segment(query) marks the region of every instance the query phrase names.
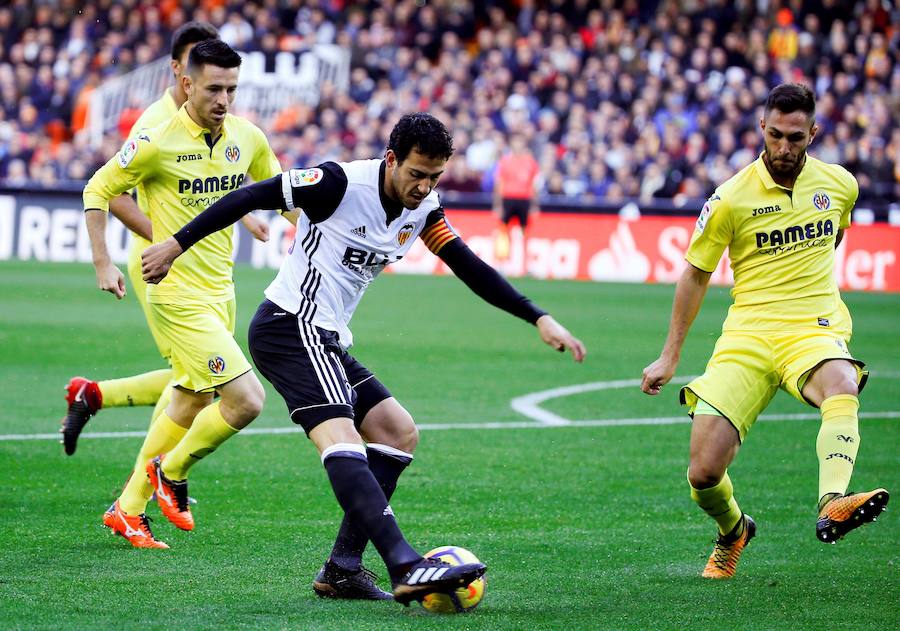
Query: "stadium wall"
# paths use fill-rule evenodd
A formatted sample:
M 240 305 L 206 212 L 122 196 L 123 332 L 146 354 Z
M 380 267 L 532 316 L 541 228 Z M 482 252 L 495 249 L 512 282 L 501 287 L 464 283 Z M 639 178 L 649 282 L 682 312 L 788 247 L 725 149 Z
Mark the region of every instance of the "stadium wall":
M 494 255 L 497 221 L 488 211 L 461 208 L 446 211 L 452 224 L 475 252 L 509 276 L 529 275 L 537 278 L 603 281 L 670 283 L 676 281 L 683 268 L 683 256 L 693 229 L 694 217 L 652 214 L 656 208 L 642 208 L 630 202 L 617 214 L 541 213 L 529 228 L 526 240 L 518 228 L 512 229 L 510 258 L 496 262 Z M 0 260 L 13 259 L 64 262 L 91 262 L 91 253 L 79 194 L 21 193 L 0 195 Z M 867 225 L 857 224 L 847 233 L 837 255 L 835 272 L 841 289 L 852 290 L 900 292 L 900 226 L 877 222 Z M 235 260 L 260 268 L 277 268 L 293 236 L 293 227 L 272 212 L 257 213 L 271 225 L 269 243 L 255 241 L 241 226 L 236 232 Z M 446 274 L 450 271 L 419 241 L 404 259 L 387 270 L 407 274 Z M 131 236 L 115 219 L 108 226 L 108 241 L 111 254 L 116 263 L 125 263 Z M 723 259 L 713 276 L 713 283 L 729 285 L 733 279 L 727 261 Z

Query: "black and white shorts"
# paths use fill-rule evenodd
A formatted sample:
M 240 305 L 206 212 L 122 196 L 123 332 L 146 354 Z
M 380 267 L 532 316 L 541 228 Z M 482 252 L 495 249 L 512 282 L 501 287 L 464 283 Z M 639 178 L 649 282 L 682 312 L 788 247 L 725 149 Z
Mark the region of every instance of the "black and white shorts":
M 249 349 L 254 362 L 261 373 L 275 388 L 284 399 L 293 422 L 301 425 L 307 434 L 320 423 L 332 418 L 344 417 L 353 419 L 357 429 L 374 405 L 392 396 L 387 388 L 364 366 L 339 345 L 337 333 L 320 328 L 302 320 L 266 299 L 254 315 L 249 328 Z

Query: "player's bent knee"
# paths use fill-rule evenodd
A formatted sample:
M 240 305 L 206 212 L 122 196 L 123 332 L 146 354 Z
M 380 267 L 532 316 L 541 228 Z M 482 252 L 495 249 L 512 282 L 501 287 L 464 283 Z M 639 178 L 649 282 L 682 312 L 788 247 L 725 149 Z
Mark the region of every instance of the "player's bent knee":
M 688 472 L 688 480 L 691 486 L 696 489 L 710 488 L 718 484 L 723 478 L 725 473 L 725 469 L 709 462 L 699 462 L 691 461 Z

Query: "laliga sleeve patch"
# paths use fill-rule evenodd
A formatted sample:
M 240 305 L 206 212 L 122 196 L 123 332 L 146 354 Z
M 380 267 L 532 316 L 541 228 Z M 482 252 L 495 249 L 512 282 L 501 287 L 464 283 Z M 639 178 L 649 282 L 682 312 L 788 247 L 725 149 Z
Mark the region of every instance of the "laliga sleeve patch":
M 289 172 L 291 186 L 295 188 L 303 187 L 313 185 L 321 181 L 324 174 L 322 169 L 318 168 L 309 168 L 307 169 L 291 169 Z
M 136 139 L 128 139 L 123 145 L 118 155 L 118 163 L 121 168 L 127 168 L 133 160 L 138 150 L 138 145 Z
M 713 210 L 712 203 L 720 199 L 719 195 L 714 195 L 704 203 L 696 223 L 696 230 L 701 233 L 704 231 L 709 217 Z

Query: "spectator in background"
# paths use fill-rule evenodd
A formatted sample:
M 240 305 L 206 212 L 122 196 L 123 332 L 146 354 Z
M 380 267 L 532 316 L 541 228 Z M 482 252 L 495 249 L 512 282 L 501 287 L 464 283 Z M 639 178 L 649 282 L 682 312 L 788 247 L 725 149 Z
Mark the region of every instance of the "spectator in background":
M 518 132 L 510 137 L 509 151 L 503 155 L 497 163 L 493 192 L 493 210 L 499 222 L 495 244 L 495 256 L 497 260 L 506 260 L 510 254 L 510 245 L 509 228 L 513 218 L 517 221 L 524 235 L 529 222 L 529 217 L 539 213 L 538 196 L 540 171 L 538 163 L 528 147 L 526 138 Z

